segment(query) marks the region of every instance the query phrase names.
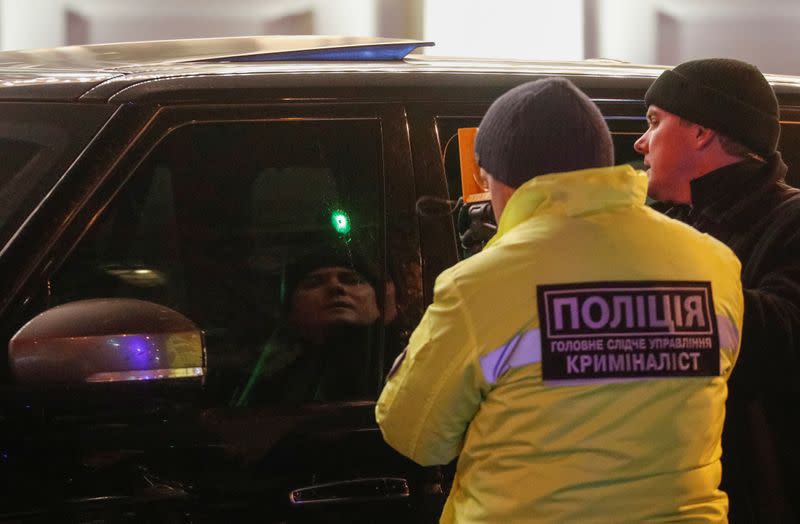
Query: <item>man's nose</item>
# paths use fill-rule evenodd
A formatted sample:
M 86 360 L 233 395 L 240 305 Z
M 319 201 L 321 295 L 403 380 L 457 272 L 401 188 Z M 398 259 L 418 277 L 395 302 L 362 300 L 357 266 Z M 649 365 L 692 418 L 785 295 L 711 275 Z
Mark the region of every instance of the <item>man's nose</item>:
M 647 138 L 648 132 L 643 133 L 634 143 L 634 150 L 639 153 L 643 155 L 647 153 L 647 142 L 648 142 Z
M 327 285 L 328 290 L 333 294 L 337 295 L 346 293 L 346 289 L 344 283 L 340 279 L 336 277 L 332 277 L 332 278 L 328 280 Z

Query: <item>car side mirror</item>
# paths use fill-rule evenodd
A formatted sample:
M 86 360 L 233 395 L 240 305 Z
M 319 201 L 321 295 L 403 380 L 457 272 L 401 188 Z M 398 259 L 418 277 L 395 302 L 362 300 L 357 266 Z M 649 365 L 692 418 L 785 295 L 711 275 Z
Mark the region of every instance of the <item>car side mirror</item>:
M 201 331 L 186 317 L 167 307 L 146 301 L 123 298 L 104 298 L 70 302 L 45 311 L 32 319 L 13 336 L 9 343 L 9 358 L 11 370 L 19 384 L 35 384 L 119 382 L 167 379 L 203 379 L 206 371 L 205 350 Z

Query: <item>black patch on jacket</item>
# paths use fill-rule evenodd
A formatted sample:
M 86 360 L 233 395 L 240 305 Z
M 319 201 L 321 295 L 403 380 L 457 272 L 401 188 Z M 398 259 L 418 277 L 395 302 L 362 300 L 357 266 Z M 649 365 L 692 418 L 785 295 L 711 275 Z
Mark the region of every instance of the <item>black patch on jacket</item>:
M 710 283 L 678 281 L 621 281 L 537 286 L 542 348 L 542 372 L 544 381 L 565 381 L 619 378 L 649 378 L 718 376 L 720 369 L 720 345 Z

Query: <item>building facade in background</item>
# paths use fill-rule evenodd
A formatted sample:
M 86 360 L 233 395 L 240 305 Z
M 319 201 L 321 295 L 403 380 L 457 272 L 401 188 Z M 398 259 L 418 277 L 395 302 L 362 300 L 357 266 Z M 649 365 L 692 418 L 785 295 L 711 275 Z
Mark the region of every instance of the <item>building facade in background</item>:
M 126 41 L 275 34 L 318 34 L 399 37 L 432 40 L 438 45 L 429 52 L 440 55 L 547 60 L 580 60 L 586 58 L 607 58 L 638 63 L 673 64 L 700 57 L 721 56 L 735 57 L 755 64 L 768 73 L 800 74 L 800 55 L 786 52 L 797 44 L 796 29 L 800 23 L 800 4 L 792 0 L 565 0 L 561 2 L 496 0 L 489 4 L 454 0 L 232 0 L 222 3 L 210 0 L 140 0 L 134 3 L 123 0 L 0 0 L 0 49 L 35 48 Z

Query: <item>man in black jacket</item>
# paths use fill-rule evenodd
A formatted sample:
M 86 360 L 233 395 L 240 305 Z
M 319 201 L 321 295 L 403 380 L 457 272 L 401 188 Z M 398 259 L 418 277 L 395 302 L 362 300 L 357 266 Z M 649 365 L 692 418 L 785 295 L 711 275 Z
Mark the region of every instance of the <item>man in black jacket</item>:
M 376 369 L 375 350 L 382 331 L 394 329 L 389 325 L 397 316 L 393 282 L 384 281 L 383 308 L 379 307 L 381 282 L 378 270 L 372 262 L 352 246 L 339 243 L 322 246 L 301 256 L 285 269 L 283 287 L 283 300 L 280 324 L 263 347 L 242 390 L 235 392 L 231 405 L 240 407 L 275 404 L 367 398 L 377 385 L 379 374 Z
M 635 149 L 643 155 L 650 179 L 649 194 L 666 213 L 724 242 L 741 258 L 745 311 L 741 354 L 729 384 L 729 395 L 723 441 L 723 488 L 730 496 L 730 523 L 798 522 L 800 518 L 800 419 L 800 246 L 800 191 L 783 183 L 787 168 L 776 148 L 780 130 L 777 100 L 769 84 L 755 66 L 731 59 L 706 59 L 686 62 L 662 74 L 646 93 L 648 129 L 635 143 Z

